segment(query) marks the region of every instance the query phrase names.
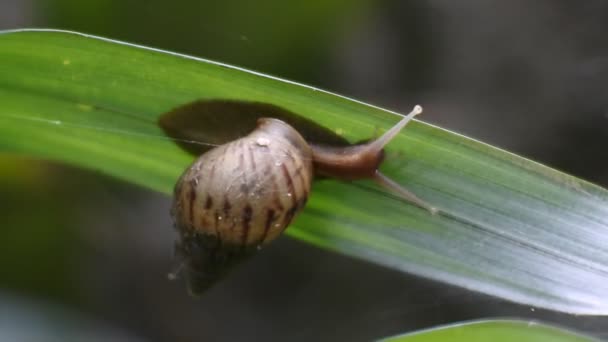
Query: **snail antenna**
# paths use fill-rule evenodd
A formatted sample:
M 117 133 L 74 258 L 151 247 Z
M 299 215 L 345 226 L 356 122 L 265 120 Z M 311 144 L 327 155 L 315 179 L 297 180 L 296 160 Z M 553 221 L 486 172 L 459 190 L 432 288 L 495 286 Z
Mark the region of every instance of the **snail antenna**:
M 437 214 L 439 210 L 429 204 L 418 197 L 413 193 L 391 179 L 383 174 L 379 171 L 377 171 L 373 178 L 376 183 L 385 188 L 391 191 L 404 200 L 429 211 L 433 215 Z
M 379 151 L 393 139 L 415 116 L 421 114 L 423 110 L 420 105 L 416 105 L 409 114 L 405 116 L 402 120 L 386 132 L 381 136 L 369 144 L 368 147 L 370 150 Z

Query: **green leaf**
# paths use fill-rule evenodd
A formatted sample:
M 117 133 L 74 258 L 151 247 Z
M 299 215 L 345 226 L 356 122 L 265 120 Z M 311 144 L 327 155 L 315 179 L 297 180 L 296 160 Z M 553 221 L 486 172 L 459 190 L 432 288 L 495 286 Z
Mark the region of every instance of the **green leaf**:
M 429 330 L 387 338 L 382 340 L 384 342 L 422 342 L 445 341 L 456 341 L 477 342 L 475 341 L 510 342 L 514 341 L 523 342 L 575 342 L 594 341 L 593 338 L 580 335 L 570 331 L 539 323 L 513 320 L 491 320 L 487 321 L 475 321 L 456 324 L 444 327 L 434 328 Z
M 390 267 L 526 304 L 574 313 L 591 314 L 608 314 L 608 192 L 596 186 L 492 147 L 421 122 L 413 122 L 387 147 L 388 157 L 382 167 L 383 172 L 444 212 L 434 216 L 397 198 L 367 182 L 345 183 L 326 181 L 316 183 L 308 206 L 288 231 L 289 235 L 315 245 Z M 168 194 L 179 176 L 193 158 L 164 135 L 157 123 L 160 115 L 180 105 L 199 99 L 226 99 L 270 103 L 306 117 L 344 135 L 350 142 L 368 138 L 378 129 L 385 130 L 401 118 L 396 114 L 323 91 L 213 62 L 74 33 L 33 30 L 0 33 L 0 150 L 60 161 L 99 171 Z

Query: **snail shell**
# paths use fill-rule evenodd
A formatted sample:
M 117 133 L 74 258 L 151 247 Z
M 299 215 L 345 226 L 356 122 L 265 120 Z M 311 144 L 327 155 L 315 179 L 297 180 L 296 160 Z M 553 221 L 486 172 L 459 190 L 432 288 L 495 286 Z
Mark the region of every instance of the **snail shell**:
M 314 175 L 349 180 L 367 178 L 372 179 L 398 196 L 433 213 L 438 211 L 379 172 L 378 168 L 384 157 L 383 148 L 413 117 L 422 111 L 417 105 L 412 112 L 379 138 L 363 144 L 340 147 L 325 146 L 307 142 L 293 127 L 278 119 L 266 118 L 259 119 L 257 128 L 248 135 L 205 152 L 187 169 L 176 184 L 172 213 L 180 238 L 176 245 L 176 252 L 182 260 L 190 293 L 197 296 L 213 284 L 235 265 L 245 259 L 262 246 L 277 238 L 305 206 L 311 187 Z
M 220 277 L 229 264 L 235 263 L 251 253 L 252 246 L 257 248 L 277 238 L 306 204 L 313 178 L 312 151 L 309 145 L 297 131 L 282 121 L 276 119 L 264 118 L 259 120 L 257 129 L 247 136 L 218 147 L 205 153 L 183 174 L 176 187 L 173 214 L 176 226 L 182 238 L 182 243 L 178 248 L 188 261 L 188 274 L 191 292 L 198 293 Z

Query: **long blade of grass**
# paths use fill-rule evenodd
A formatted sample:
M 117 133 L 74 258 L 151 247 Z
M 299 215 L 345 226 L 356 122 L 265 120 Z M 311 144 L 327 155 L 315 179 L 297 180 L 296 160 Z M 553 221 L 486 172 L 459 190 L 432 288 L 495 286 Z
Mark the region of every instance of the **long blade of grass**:
M 424 200 L 441 209 L 444 214 L 433 216 L 366 182 L 346 183 L 323 181 L 315 184 L 312 197 L 305 211 L 288 230 L 289 235 L 315 245 L 383 265 L 526 304 L 574 313 L 608 314 L 608 192 L 594 185 L 484 144 L 421 122 L 413 122 L 386 149 L 404 157 L 389 158 L 382 166 L 383 173 L 410 189 Z M 350 142 L 368 138 L 376 128 L 387 129 L 401 118 L 394 113 L 315 89 L 213 62 L 74 33 L 39 30 L 0 33 L 0 151 L 15 153 L 61 161 L 101 172 L 168 194 L 180 174 L 193 158 L 164 135 L 156 123 L 162 113 L 195 99 L 226 99 L 266 102 L 303 115 L 328 128 L 341 132 Z
M 567 330 L 536 322 L 532 322 L 512 320 L 490 320 L 486 321 L 477 321 L 460 323 L 413 333 L 382 339 L 381 342 L 423 342 L 446 341 L 480 342 L 484 341 L 503 342 L 508 342 L 512 341 L 525 342 L 588 342 L 595 341 L 594 338 L 581 335 Z

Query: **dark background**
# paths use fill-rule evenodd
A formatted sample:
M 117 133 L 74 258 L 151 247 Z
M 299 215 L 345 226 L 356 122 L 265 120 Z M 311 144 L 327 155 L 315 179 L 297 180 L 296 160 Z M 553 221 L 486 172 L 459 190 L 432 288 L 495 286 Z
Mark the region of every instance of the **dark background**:
M 424 120 L 514 152 L 607 187 L 608 183 L 608 38 L 608 2 L 600 0 L 574 1 L 485 1 L 481 0 L 379 1 L 349 0 L 274 1 L 46 0 L 0 0 L 0 28 L 44 27 L 68 29 L 199 56 L 298 81 L 400 112 L 409 111 L 412 101 L 425 106 Z M 311 247 L 284 237 L 197 301 L 188 297 L 181 282 L 165 281 L 171 267 L 174 235 L 168 213 L 170 198 L 93 173 L 56 164 L 0 154 L 0 215 L 3 224 L 0 251 L 0 339 L 23 336 L 62 340 L 67 336 L 83 339 L 182 341 L 253 339 L 278 340 L 366 340 L 466 319 L 500 317 L 534 318 L 570 327 L 608 339 L 608 320 L 601 317 L 576 317 L 508 303 L 479 294 L 395 272 Z

